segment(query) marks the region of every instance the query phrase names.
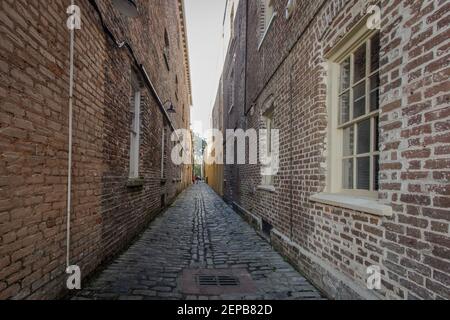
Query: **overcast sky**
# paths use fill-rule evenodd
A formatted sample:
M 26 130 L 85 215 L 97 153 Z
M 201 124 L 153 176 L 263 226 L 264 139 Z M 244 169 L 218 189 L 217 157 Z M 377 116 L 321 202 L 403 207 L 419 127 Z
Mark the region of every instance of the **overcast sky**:
M 204 130 L 210 129 L 210 118 L 213 105 L 217 91 L 223 59 L 222 54 L 223 49 L 222 32 L 222 26 L 226 0 L 185 0 L 185 5 L 188 35 L 193 95 L 192 119 L 191 121 L 195 130 L 195 121 L 201 121 Z

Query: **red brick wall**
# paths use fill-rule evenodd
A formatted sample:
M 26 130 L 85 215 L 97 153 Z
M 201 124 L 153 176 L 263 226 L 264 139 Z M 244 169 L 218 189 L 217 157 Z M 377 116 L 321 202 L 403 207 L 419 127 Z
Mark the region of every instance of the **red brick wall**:
M 66 26 L 66 8 L 71 1 L 13 1 L 1 0 L 0 5 L 1 26 L 0 57 L 0 143 L 1 147 L 0 168 L 0 299 L 39 299 L 59 297 L 64 291 L 65 283 L 68 110 L 69 33 Z M 129 168 L 131 75 L 134 62 L 126 48 L 119 49 L 105 33 L 98 14 L 87 0 L 76 1 L 82 12 L 82 29 L 76 32 L 73 170 L 73 197 L 71 263 L 80 266 L 84 277 L 120 251 L 161 209 L 161 195 L 166 195 L 167 203 L 191 181 L 190 167 L 174 167 L 167 157 L 166 182 L 161 182 L 161 135 L 163 117 L 155 99 L 148 89 L 143 89 L 140 172 L 144 179 L 143 188 L 127 189 Z M 176 22 L 180 14 L 178 1 L 161 1 L 152 7 L 147 1 L 139 1 L 140 18 L 133 20 L 124 20 L 104 1 L 98 1 L 105 23 L 120 41 L 125 40 L 129 42 L 138 60 L 144 65 L 162 101 L 171 100 L 178 111 L 171 119 L 176 128 L 188 128 L 190 103 L 189 85 L 185 70 L 181 26 Z M 170 38 L 170 71 L 165 65 L 162 54 L 164 47 L 164 27 Z
M 281 14 L 275 20 L 259 51 L 257 34 L 258 18 L 256 0 L 249 2 L 247 70 L 247 109 L 246 128 L 261 128 L 261 115 L 267 101 L 274 99 L 274 114 L 275 128 L 280 129 L 280 170 L 275 179 L 276 192 L 255 189 L 261 182 L 258 166 L 239 166 L 241 205 L 249 215 L 273 224 L 272 240 L 274 245 L 332 298 L 366 298 L 427 299 L 450 298 L 449 216 L 449 146 L 450 142 L 448 93 L 450 88 L 448 77 L 449 47 L 448 3 L 444 1 L 381 1 L 382 13 L 382 36 L 381 69 L 382 86 L 380 128 L 381 132 L 381 179 L 380 202 L 391 206 L 394 213 L 391 218 L 383 218 L 359 212 L 314 203 L 309 200 L 310 196 L 325 191 L 327 173 L 327 139 L 328 121 L 326 103 L 326 86 L 327 72 L 324 56 L 366 13 L 361 1 L 296 1 L 299 5 L 288 23 Z M 380 265 L 383 273 L 383 289 L 372 293 L 366 289 L 366 268 L 371 265 Z M 284 1 L 275 1 L 276 11 L 283 13 Z
M 450 158 L 448 150 L 450 142 L 450 129 L 449 94 L 450 90 L 449 69 L 450 4 L 445 1 L 400 1 L 392 3 L 385 2 L 383 48 L 385 53 L 382 82 L 383 86 L 381 126 L 383 151 L 381 179 L 382 184 L 380 197 L 392 205 L 395 213 L 391 221 L 383 221 L 380 230 L 384 232 L 386 240 L 381 244 L 385 251 L 385 264 L 389 280 L 408 291 L 407 297 L 432 298 L 450 298 L 450 236 L 449 232 L 450 210 L 450 197 L 449 180 Z
M 245 87 L 245 83 L 246 35 L 246 1 L 240 1 L 236 7 L 232 4 L 236 11 L 233 22 L 234 26 L 234 36 L 230 41 L 223 71 L 223 103 L 224 141 L 226 141 L 226 130 L 229 129 L 233 130 L 244 126 L 245 90 L 241 90 Z M 226 173 L 226 181 L 224 184 L 224 195 L 227 200 L 240 202 L 241 191 L 240 188 L 240 166 L 225 165 L 224 170 Z M 224 154 L 225 160 L 227 156 L 227 151 L 225 147 Z M 234 84 L 234 95 L 232 92 L 233 82 Z

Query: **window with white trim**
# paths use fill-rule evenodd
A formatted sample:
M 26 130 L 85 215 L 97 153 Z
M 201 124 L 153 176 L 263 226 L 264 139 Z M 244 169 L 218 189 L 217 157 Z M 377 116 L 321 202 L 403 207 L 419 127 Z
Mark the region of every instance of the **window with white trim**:
M 235 29 L 234 31 L 234 26 L 235 14 L 234 3 L 233 3 L 230 15 L 230 36 L 232 40 L 234 37 Z
M 165 63 L 168 70 L 170 71 L 170 42 L 169 35 L 167 29 L 165 29 L 164 34 L 164 47 L 163 54 Z
M 230 93 L 230 105 L 228 113 L 231 114 L 233 111 L 235 103 L 235 86 L 234 71 L 234 67 L 233 67 L 230 74 L 230 81 L 231 83 L 229 87 Z M 233 65 L 235 61 L 234 59 L 233 63 Z
M 274 7 L 274 0 L 259 0 L 259 34 L 260 46 L 263 41 L 268 30 L 276 14 Z
M 331 120 L 330 141 L 330 151 L 331 191 L 366 196 L 376 196 L 379 186 L 379 163 L 380 159 L 379 140 L 380 72 L 380 33 L 368 30 L 364 27 L 346 42 L 338 52 L 340 52 L 331 59 L 329 96 Z
M 266 139 L 266 146 L 265 150 L 267 159 L 272 159 L 273 141 L 272 142 L 273 116 L 273 111 L 269 111 L 264 114 L 263 118 L 267 132 Z M 272 175 L 263 175 L 262 181 L 262 185 L 265 186 L 273 186 L 274 182 L 274 176 Z M 272 164 L 271 162 L 266 165 L 270 173 L 272 170 Z
M 132 94 L 130 116 L 131 114 L 130 139 L 130 152 L 129 179 L 135 179 L 139 178 L 139 166 L 140 144 L 140 139 L 141 121 L 140 117 L 141 105 L 141 90 L 139 82 L 137 75 L 133 72 L 132 87 Z

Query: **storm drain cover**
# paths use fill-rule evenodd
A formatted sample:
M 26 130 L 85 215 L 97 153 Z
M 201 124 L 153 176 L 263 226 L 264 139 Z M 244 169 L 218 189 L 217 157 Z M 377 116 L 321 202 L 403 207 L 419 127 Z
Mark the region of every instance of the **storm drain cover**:
M 198 278 L 198 282 L 200 286 L 231 286 L 239 286 L 240 282 L 238 278 L 230 276 L 217 276 L 199 275 Z
M 239 294 L 249 294 L 254 293 L 256 289 L 251 276 L 246 270 L 242 269 L 187 269 L 183 271 L 181 278 L 181 284 L 183 293 L 190 295 L 206 295 Z

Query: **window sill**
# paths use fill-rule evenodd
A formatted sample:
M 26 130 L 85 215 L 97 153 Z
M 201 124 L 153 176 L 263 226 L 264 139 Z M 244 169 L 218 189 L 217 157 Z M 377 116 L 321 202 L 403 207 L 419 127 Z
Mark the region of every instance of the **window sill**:
M 276 188 L 274 186 L 268 185 L 261 185 L 256 188 L 261 191 L 265 191 L 273 193 L 276 193 Z
M 144 186 L 145 180 L 142 178 L 130 178 L 127 183 L 127 187 L 130 188 L 139 188 Z
M 277 16 L 277 12 L 274 12 L 274 13 L 271 18 L 269 23 L 264 33 L 258 46 L 258 50 L 259 52 L 261 48 L 268 33 L 274 21 Z
M 392 208 L 388 206 L 381 204 L 377 200 L 363 197 L 358 197 L 339 194 L 320 193 L 322 194 L 317 194 L 310 197 L 311 201 L 329 205 L 348 209 L 362 212 L 378 216 L 387 217 L 392 217 Z

